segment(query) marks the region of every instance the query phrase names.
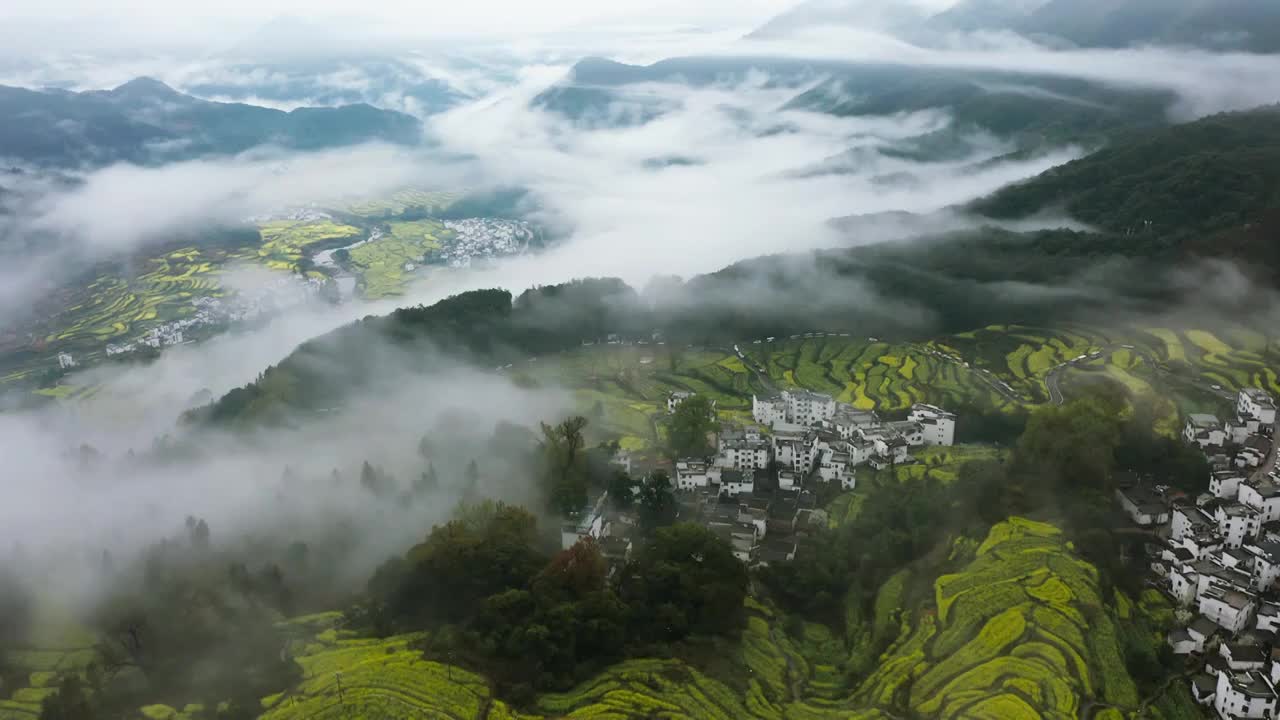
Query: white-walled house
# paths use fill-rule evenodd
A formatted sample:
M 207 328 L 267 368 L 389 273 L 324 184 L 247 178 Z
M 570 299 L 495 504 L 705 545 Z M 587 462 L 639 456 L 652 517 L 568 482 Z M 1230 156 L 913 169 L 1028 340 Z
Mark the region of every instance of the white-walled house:
M 1272 587 L 1280 576 L 1280 543 L 1268 542 L 1263 542 L 1256 544 L 1247 544 L 1241 549 L 1252 556 L 1252 561 L 1249 570 L 1254 588 L 1259 591 L 1265 591 Z
M 749 493 L 754 490 L 756 473 L 761 471 L 750 471 L 724 470 L 720 475 L 719 482 L 722 493 L 734 496 L 744 493 Z
M 668 395 L 666 405 L 668 414 L 673 414 L 680 405 L 686 400 L 694 396 L 694 392 L 684 391 L 673 391 Z
M 684 491 L 691 491 L 707 487 L 712 484 L 717 484 L 721 483 L 722 469 L 706 461 L 695 459 L 683 459 L 676 462 L 676 489 Z
M 1192 414 L 1187 417 L 1183 432 L 1184 439 L 1189 443 L 1194 444 L 1203 449 L 1210 447 L 1221 447 L 1226 439 L 1225 431 L 1221 422 L 1215 416 L 1206 414 Z
M 822 423 L 824 428 L 837 433 L 842 439 L 851 440 L 860 435 L 861 429 L 880 425 L 881 421 L 874 412 L 857 410 L 847 405 L 838 407 L 833 417 Z
M 1216 530 L 1217 522 L 1200 508 L 1193 505 L 1176 505 L 1171 512 L 1171 539 L 1175 541 L 1182 540 L 1186 535 L 1202 532 Z
M 1274 398 L 1267 392 L 1259 388 L 1245 388 L 1238 393 L 1236 409 L 1239 416 L 1255 419 L 1263 425 L 1274 425 L 1276 421 L 1276 404 Z
M 1218 524 L 1219 533 L 1222 537 L 1227 548 L 1237 548 L 1242 546 L 1244 542 L 1255 537 L 1258 533 L 1261 525 L 1260 515 L 1257 510 L 1237 502 L 1220 503 L 1215 511 L 1215 519 Z
M 1263 523 L 1269 522 L 1280 519 L 1280 487 L 1267 478 L 1260 480 L 1250 480 L 1240 483 L 1238 490 L 1238 502 L 1258 511 Z
M 1226 499 L 1234 499 L 1238 498 L 1240 484 L 1245 480 L 1244 476 L 1237 472 L 1229 470 L 1211 473 L 1209 488 L 1215 497 Z
M 607 493 L 602 493 L 597 499 L 582 510 L 576 519 L 571 519 L 562 524 L 561 534 L 562 542 L 562 549 L 568 549 L 581 540 L 591 538 L 598 540 L 606 537 L 609 533 L 609 524 L 607 520 Z
M 774 459 L 780 467 L 789 467 L 801 478 L 805 477 L 812 470 L 819 451 L 819 436 L 814 430 L 784 430 L 775 432 L 773 436 Z
M 1149 489 L 1142 487 L 1117 488 L 1115 494 L 1124 510 L 1136 524 L 1145 527 L 1163 524 L 1170 521 L 1170 511 L 1168 503 L 1162 498 Z
M 798 488 L 799 484 L 796 473 L 790 469 L 780 469 L 778 472 L 778 488 L 782 490 L 792 490 Z
M 831 396 L 804 390 L 785 391 L 781 394 L 787 403 L 788 422 L 805 426 L 809 426 L 829 420 L 834 416 L 836 409 L 836 401 Z
M 956 416 L 932 405 L 919 403 L 913 405 L 908 415 L 908 420 L 918 423 L 923 427 L 923 445 L 950 446 L 954 444 Z
M 786 422 L 787 416 L 787 402 L 781 395 L 763 396 L 753 395 L 752 402 L 752 416 L 756 423 L 771 427 L 778 423 Z
M 1211 531 L 1189 533 L 1172 544 L 1175 549 L 1181 548 L 1190 552 L 1194 560 L 1200 560 L 1208 557 L 1224 548 L 1224 539 L 1218 534 L 1216 526 Z
M 1168 642 L 1176 654 L 1185 655 L 1193 652 L 1202 653 L 1206 651 L 1210 640 L 1219 630 L 1218 626 L 1206 618 L 1202 617 L 1197 617 L 1185 628 L 1172 631 L 1168 637 Z
M 1255 628 L 1264 631 L 1275 632 L 1280 629 L 1280 604 L 1268 601 L 1260 604 L 1256 612 Z
M 1226 662 L 1228 668 L 1234 671 L 1262 670 L 1267 666 L 1268 653 L 1260 647 L 1256 645 L 1234 642 L 1223 642 L 1219 648 L 1219 654 Z
M 1233 672 L 1224 670 L 1219 672 L 1214 702 L 1214 706 L 1220 717 L 1226 719 L 1244 718 L 1260 720 L 1274 716 L 1277 703 L 1277 694 L 1275 686 L 1267 675 L 1259 671 L 1243 672 Z
M 770 460 L 770 446 L 768 442 L 762 439 L 753 440 L 743 437 L 721 442 L 715 461 L 716 465 L 723 468 L 745 471 L 767 468 Z
M 1198 595 L 1198 609 L 1201 614 L 1230 633 L 1238 633 L 1251 625 L 1257 602 L 1257 596 L 1216 580 L 1212 580 L 1207 589 Z

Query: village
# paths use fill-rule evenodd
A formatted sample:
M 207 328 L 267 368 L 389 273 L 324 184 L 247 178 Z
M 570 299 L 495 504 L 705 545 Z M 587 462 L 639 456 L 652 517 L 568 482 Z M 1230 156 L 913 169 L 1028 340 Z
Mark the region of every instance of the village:
M 753 396 L 752 417 L 756 425 L 722 427 L 716 435 L 713 454 L 705 457 L 683 457 L 669 464 L 642 463 L 622 449 L 611 459 L 614 465 L 634 477 L 646 477 L 658 470 L 669 472 L 681 521 L 701 524 L 729 543 L 738 559 L 752 567 L 793 560 L 799 547 L 828 525 L 827 513 L 819 506 L 820 489 L 851 490 L 857 486 L 857 472 L 862 465 L 876 470 L 915 462 L 909 450 L 927 445 L 948 446 L 954 444 L 956 416 L 932 405 L 915 404 L 904 421 L 884 421 L 874 412 L 858 410 L 827 395 L 801 390 L 790 390 L 767 396 Z M 594 538 L 613 567 L 624 563 L 640 539 L 636 514 L 610 509 L 606 492 L 592 499 L 576 518 L 562 526 L 562 544 L 566 549 L 585 537 Z M 675 391 L 668 396 L 665 410 L 670 414 L 695 394 Z
M 201 328 L 253 321 L 278 311 L 297 306 L 317 298 L 325 288 L 325 279 L 290 274 L 273 278 L 271 282 L 251 291 L 241 291 L 225 297 L 205 296 L 193 298 L 190 303 L 196 310 L 191 316 L 150 327 L 143 335 L 123 342 L 109 343 L 105 346 L 105 353 L 108 358 L 135 352 L 143 348 L 159 349 L 192 341 L 190 331 Z M 63 370 L 75 367 L 77 362 L 69 353 L 60 353 L 59 363 Z
M 473 261 L 519 254 L 526 251 L 535 234 L 528 222 L 494 218 L 469 218 L 460 220 L 447 220 L 442 223 L 455 237 L 440 250 L 445 263 L 452 268 L 470 267 Z
M 1276 683 L 1280 683 L 1280 599 L 1275 590 L 1280 573 L 1280 483 L 1272 440 L 1277 417 L 1274 397 L 1261 389 L 1244 389 L 1237 395 L 1234 417 L 1225 421 L 1208 414 L 1188 415 L 1181 436 L 1204 452 L 1212 471 L 1204 492 L 1193 497 L 1138 477 L 1116 491 L 1117 500 L 1133 522 L 1148 533 L 1147 557 L 1151 559 L 1152 583 L 1173 600 L 1179 624 L 1166 638 L 1173 653 L 1187 658 L 1192 696 L 1197 702 L 1214 709 L 1221 718 L 1274 718 L 1280 696 Z

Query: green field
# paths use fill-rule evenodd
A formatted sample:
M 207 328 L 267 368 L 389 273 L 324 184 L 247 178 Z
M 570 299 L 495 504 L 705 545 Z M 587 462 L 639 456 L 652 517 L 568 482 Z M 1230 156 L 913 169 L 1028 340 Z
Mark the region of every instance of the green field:
M 910 629 L 881 657 L 879 666 L 855 695 L 869 705 L 901 698 L 912 715 L 926 717 L 1076 718 L 1084 703 L 1095 700 L 1128 712 L 1136 708 L 1140 699 L 1124 665 L 1117 637 L 1119 620 L 1110 616 L 1100 596 L 1096 569 L 1072 555 L 1062 534 L 1052 526 L 1015 518 L 994 527 L 964 568 L 938 578 L 935 584 L 935 607 L 915 612 Z
M 407 263 L 421 265 L 425 257 L 433 251 L 440 249 L 442 240 L 447 238 L 453 233 L 438 222 L 429 220 L 393 222 L 388 224 L 389 231 L 377 240 L 361 244 L 349 251 L 351 269 L 357 274 L 364 297 L 372 299 L 401 295 L 406 287 L 411 273 L 405 269 Z
M 266 223 L 259 227 L 261 243 L 257 248 L 244 251 L 235 255 L 234 259 L 253 259 L 271 269 L 286 271 L 294 271 L 311 246 L 320 244 L 327 245 L 338 245 L 355 240 L 363 231 L 359 228 L 326 220 L 305 221 L 279 220 Z

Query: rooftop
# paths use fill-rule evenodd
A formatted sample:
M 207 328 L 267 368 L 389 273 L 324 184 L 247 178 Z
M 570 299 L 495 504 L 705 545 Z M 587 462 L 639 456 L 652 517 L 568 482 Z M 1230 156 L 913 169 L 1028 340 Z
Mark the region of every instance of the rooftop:
M 1275 688 L 1267 676 L 1260 672 L 1253 671 L 1238 673 L 1229 673 L 1229 678 L 1232 688 L 1238 692 L 1250 697 L 1261 698 L 1274 697 L 1276 693 Z
M 1235 642 L 1224 643 L 1225 652 L 1228 653 L 1232 661 L 1237 662 L 1265 662 L 1268 657 L 1268 653 L 1262 648 L 1258 646 Z
M 1211 636 L 1218 630 L 1218 626 L 1207 618 L 1202 615 L 1194 619 L 1188 626 L 1188 632 L 1201 638 L 1206 638 Z
M 1216 416 L 1207 414 L 1192 414 L 1187 417 L 1187 422 L 1197 429 L 1214 429 L 1218 428 L 1222 425 Z
M 1274 398 L 1269 393 L 1262 389 L 1258 388 L 1244 388 L 1240 393 L 1246 396 L 1255 403 L 1265 408 L 1274 408 L 1276 407 Z

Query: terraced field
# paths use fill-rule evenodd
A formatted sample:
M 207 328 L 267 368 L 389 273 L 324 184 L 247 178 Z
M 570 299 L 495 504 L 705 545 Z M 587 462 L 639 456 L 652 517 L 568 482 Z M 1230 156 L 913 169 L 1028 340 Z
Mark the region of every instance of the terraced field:
M 1051 525 L 1015 518 L 994 527 L 984 541 L 957 540 L 948 564 L 956 570 L 935 579 L 931 601 L 909 568 L 891 577 L 879 590 L 870 616 L 852 623 L 864 628 L 866 643 L 838 638 L 829 628 L 810 622 L 792 622 L 752 596 L 746 599 L 748 622 L 740 641 L 724 643 L 714 677 L 681 660 L 649 658 L 620 662 L 567 692 L 541 695 L 525 716 L 494 697 L 486 679 L 464 669 L 427 660 L 415 648 L 422 634 L 367 639 L 339 629 L 343 617 L 337 612 L 295 618 L 280 625 L 305 675 L 299 685 L 262 699 L 263 720 L 294 720 L 405 717 L 508 719 L 565 718 L 759 718 L 763 720 L 877 720 L 896 717 L 943 718 L 1074 718 L 1087 711 L 1111 710 L 1127 717 L 1142 701 L 1125 668 L 1120 648 L 1130 632 L 1160 643 L 1163 623 L 1172 622 L 1172 607 L 1154 590 L 1133 601 L 1121 595 L 1104 605 L 1095 568 L 1075 556 L 1059 531 Z M 0 704 L 0 720 L 32 720 L 59 672 L 80 672 L 94 656 L 90 648 L 19 653 L 16 660 L 30 670 L 30 684 Z M 1190 718 L 1185 692 L 1176 689 L 1152 704 L 1152 718 Z M 155 705 L 139 709 L 139 720 L 196 720 L 202 708 Z M 884 641 L 891 643 L 879 658 L 860 658 L 859 653 Z M 850 667 L 864 668 L 864 680 L 849 686 Z
M 6 690 L 5 696 L 0 696 L 0 720 L 37 720 L 43 699 L 54 692 L 60 676 L 64 674 L 83 674 L 85 670 L 97 657 L 94 645 L 96 639 L 76 623 L 68 621 L 54 602 L 45 602 L 38 608 L 39 613 L 29 645 L 22 649 L 8 651 L 5 658 L 19 671 L 26 674 L 25 683 Z
M 222 250 L 203 250 L 192 247 L 179 249 L 144 261 L 138 274 L 131 278 L 105 274 L 92 282 L 81 295 L 83 300 L 62 312 L 50 322 L 58 329 L 44 338 L 49 347 L 74 353 L 99 351 L 107 343 L 139 335 L 150 327 L 193 315 L 197 309 L 191 304 L 191 298 L 207 296 L 218 297 L 223 295 L 216 270 L 228 261 L 228 253 Z
M 423 263 L 424 258 L 441 247 L 441 241 L 451 236 L 452 232 L 438 222 L 430 220 L 392 222 L 388 224 L 389 231 L 376 240 L 359 245 L 349 251 L 350 263 L 359 280 L 363 295 L 367 298 L 374 299 L 401 295 L 407 285 L 412 271 L 405 269 L 410 264 L 415 266 Z
M 261 243 L 257 248 L 244 251 L 236 255 L 236 259 L 253 259 L 271 269 L 286 271 L 294 271 L 303 257 L 310 253 L 308 248 L 317 244 L 340 245 L 344 241 L 352 241 L 364 232 L 357 227 L 326 220 L 306 221 L 278 220 L 263 224 L 260 228 Z
M 892 477 L 901 482 L 916 478 L 929 477 L 945 484 L 956 481 L 961 466 L 969 462 L 983 460 L 998 460 L 1008 456 L 1008 450 L 984 445 L 956 445 L 948 447 L 924 447 L 913 450 L 911 454 L 918 461 L 913 464 L 896 466 L 892 471 L 886 470 L 876 476 Z
M 120 343 L 139 337 L 155 326 L 191 317 L 198 311 L 191 301 L 199 297 L 224 298 L 223 273 L 241 262 L 283 272 L 293 272 L 316 245 L 342 244 L 364 232 L 356 227 L 323 220 L 310 222 L 294 221 L 272 221 L 260 227 L 260 243 L 251 247 L 183 247 L 134 261 L 130 266 L 105 272 L 74 292 L 63 308 L 40 324 L 42 338 L 35 347 L 46 368 L 57 352 L 70 352 L 80 361 L 102 358 L 107 343 Z M 33 368 L 15 368 L 6 373 L 5 381 L 20 380 L 31 374 Z
M 1125 712 L 1136 708 L 1141 699 L 1123 664 L 1116 621 L 1107 611 L 1099 594 L 1096 569 L 1072 555 L 1061 533 L 1052 526 L 1016 518 L 994 527 L 963 571 L 939 577 L 935 584 L 935 607 L 922 609 L 910 619 L 911 627 L 881 659 L 880 665 L 854 696 L 867 705 L 898 706 L 919 717 L 1075 718 L 1086 705 L 1105 705 Z
M 889 411 L 904 409 L 917 402 L 929 402 L 945 406 L 971 402 L 1003 408 L 1013 405 L 961 359 L 948 356 L 932 344 L 893 344 L 840 336 L 829 335 L 791 339 L 767 344 L 743 346 L 750 359 L 766 369 L 779 386 L 796 386 L 829 394 L 860 409 Z

